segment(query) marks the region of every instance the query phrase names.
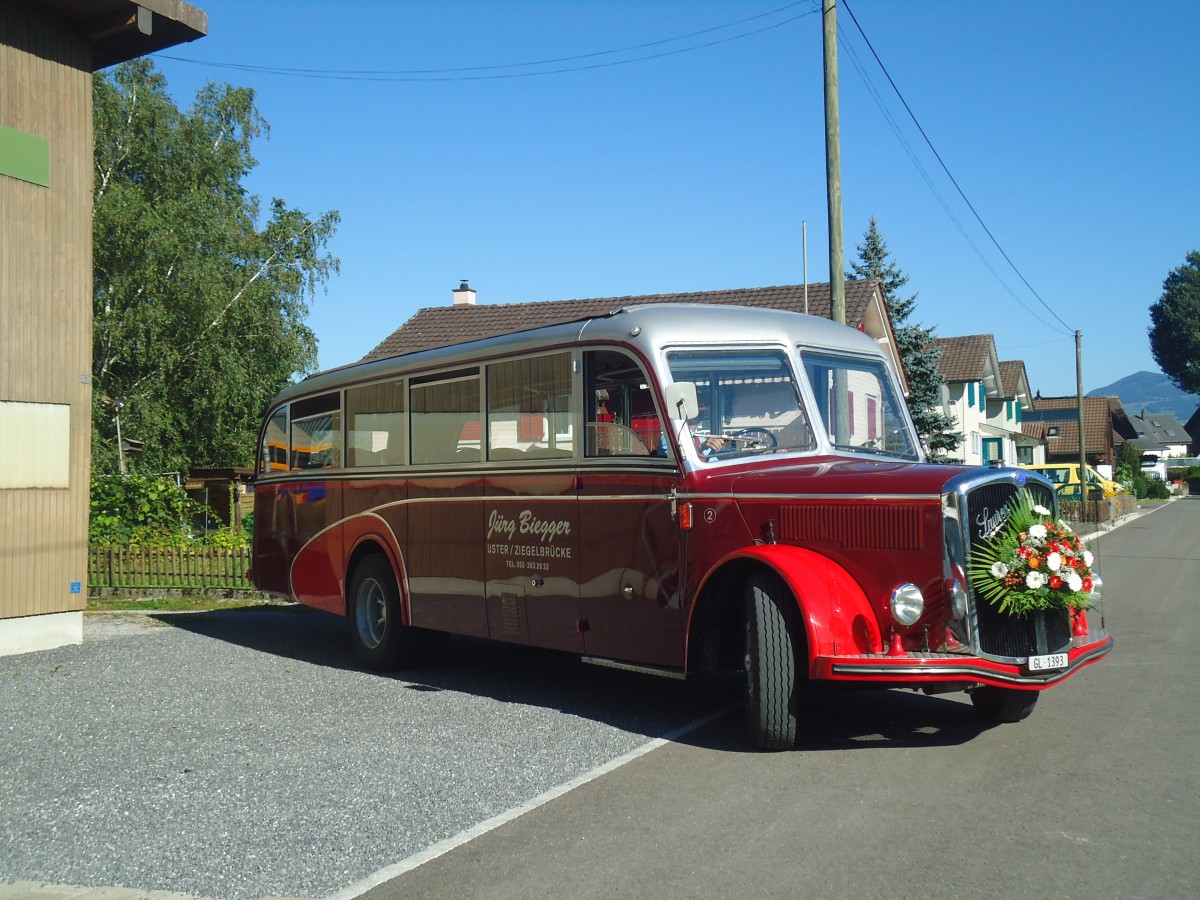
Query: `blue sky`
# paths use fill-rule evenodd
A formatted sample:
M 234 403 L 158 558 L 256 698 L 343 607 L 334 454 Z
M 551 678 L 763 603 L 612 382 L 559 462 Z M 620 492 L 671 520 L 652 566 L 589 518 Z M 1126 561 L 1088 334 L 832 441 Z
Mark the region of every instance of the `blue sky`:
M 343 267 L 313 304 L 310 323 L 319 337 L 322 369 L 356 360 L 421 307 L 444 304 L 465 277 L 485 304 L 801 283 L 804 277 L 802 222 L 807 220 L 809 281 L 828 281 L 821 24 L 817 0 L 607 0 L 357 0 L 353 2 L 192 0 L 209 15 L 209 36 L 155 56 L 178 103 L 185 109 L 208 80 L 252 87 L 271 134 L 258 143 L 250 191 L 313 213 L 337 209 L 343 219 L 331 248 Z M 1200 157 L 1199 5 L 1191 0 L 1152 0 L 1134 5 L 1103 0 L 851 0 L 849 8 L 966 198 L 1019 272 L 1013 270 L 944 172 L 842 5 L 838 16 L 844 229 L 848 266 L 873 214 L 917 301 L 915 318 L 944 336 L 992 332 L 1002 359 L 1025 359 L 1033 388 L 1048 395 L 1075 393 L 1074 328 L 1083 330 L 1085 392 L 1154 365 L 1147 338 L 1148 308 L 1161 294 L 1163 279 L 1200 245 L 1196 164 Z M 308 69 L 336 77 L 289 76 L 270 69 Z

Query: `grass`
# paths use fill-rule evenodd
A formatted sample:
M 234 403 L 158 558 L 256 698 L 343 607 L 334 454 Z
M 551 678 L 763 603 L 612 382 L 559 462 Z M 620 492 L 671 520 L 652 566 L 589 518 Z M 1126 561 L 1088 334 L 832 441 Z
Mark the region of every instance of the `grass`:
M 292 605 L 254 592 L 244 592 L 226 596 L 195 594 L 182 594 L 175 596 L 164 594 L 145 596 L 123 596 L 89 597 L 86 608 L 88 612 L 122 612 L 127 611 L 150 612 L 192 612 Z

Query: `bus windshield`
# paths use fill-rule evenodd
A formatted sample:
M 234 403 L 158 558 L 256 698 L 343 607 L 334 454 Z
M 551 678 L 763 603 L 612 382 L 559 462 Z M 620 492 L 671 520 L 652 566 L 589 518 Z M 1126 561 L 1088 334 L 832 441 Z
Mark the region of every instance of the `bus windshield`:
M 787 356 L 781 351 L 753 350 L 704 350 L 670 351 L 666 359 L 674 382 L 695 383 L 699 415 L 688 423 L 697 447 L 715 449 L 723 458 L 756 454 L 812 450 L 816 445 Z
M 894 391 L 883 360 L 844 356 L 802 350 L 803 362 L 826 433 L 835 449 L 917 460 L 921 457 L 914 443 L 903 404 Z

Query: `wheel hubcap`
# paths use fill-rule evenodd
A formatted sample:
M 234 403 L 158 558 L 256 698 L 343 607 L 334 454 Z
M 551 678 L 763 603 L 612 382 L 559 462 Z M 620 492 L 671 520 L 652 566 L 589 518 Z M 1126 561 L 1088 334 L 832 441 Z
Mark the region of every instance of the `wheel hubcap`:
M 374 649 L 382 643 L 387 629 L 387 607 L 385 594 L 379 583 L 373 579 L 367 579 L 359 586 L 355 600 L 356 627 L 362 643 L 369 648 Z

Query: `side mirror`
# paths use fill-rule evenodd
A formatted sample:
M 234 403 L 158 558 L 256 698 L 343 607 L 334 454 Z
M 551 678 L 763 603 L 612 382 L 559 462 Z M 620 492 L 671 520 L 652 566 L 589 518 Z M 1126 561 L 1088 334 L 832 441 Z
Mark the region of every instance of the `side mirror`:
M 669 417 L 674 420 L 686 420 L 694 418 L 699 414 L 699 410 L 695 382 L 674 382 L 666 386 L 664 392 Z

